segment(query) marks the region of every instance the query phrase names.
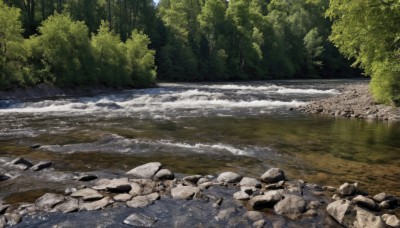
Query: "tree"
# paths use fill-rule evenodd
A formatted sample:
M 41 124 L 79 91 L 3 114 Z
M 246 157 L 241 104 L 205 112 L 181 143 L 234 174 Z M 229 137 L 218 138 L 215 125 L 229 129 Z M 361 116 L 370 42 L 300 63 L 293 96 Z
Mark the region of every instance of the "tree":
M 400 105 L 400 37 L 399 33 L 400 29 L 400 2 L 396 0 L 371 0 L 367 1 L 359 0 L 331 0 L 329 8 L 326 14 L 333 22 L 331 40 L 348 59 L 355 59 L 353 66 L 359 66 L 365 71 L 366 75 L 371 76 L 371 89 L 374 96 L 378 102 L 389 103 L 396 105 Z

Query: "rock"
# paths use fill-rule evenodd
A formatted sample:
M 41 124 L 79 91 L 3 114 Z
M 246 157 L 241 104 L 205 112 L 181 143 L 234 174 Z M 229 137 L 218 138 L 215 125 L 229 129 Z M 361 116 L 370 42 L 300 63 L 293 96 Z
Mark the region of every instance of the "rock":
M 20 214 L 16 213 L 8 213 L 4 215 L 7 222 L 7 225 L 10 226 L 14 226 L 21 222 L 22 218 L 22 216 Z
M 307 204 L 307 209 L 318 209 L 321 205 L 322 204 L 318 201 L 315 200 L 311 201 Z
M 338 194 L 334 194 L 332 197 L 332 199 L 336 201 L 337 200 L 341 200 L 342 199 Z
M 266 183 L 276 183 L 280 181 L 285 180 L 285 176 L 284 171 L 278 168 L 271 168 L 261 176 L 261 180 Z
M 359 195 L 352 199 L 352 203 L 353 202 L 359 206 L 364 207 L 371 210 L 379 210 L 379 206 L 373 200 L 361 195 Z
M 17 157 L 19 158 L 17 158 L 10 162 L 12 164 L 18 166 L 21 170 L 25 170 L 30 168 L 34 165 L 31 162 L 23 158 Z
M 395 215 L 390 215 L 386 220 L 386 224 L 391 227 L 399 228 L 400 226 L 400 222 L 399 218 Z
M 281 180 L 283 181 L 279 181 L 278 183 L 270 184 L 265 186 L 265 189 L 271 190 L 282 189 L 284 188 L 285 181 Z M 295 189 L 300 189 L 301 191 L 300 187 L 296 186 L 292 186 L 291 188 L 290 186 L 290 189 L 297 188 Z
M 113 203 L 113 202 L 110 197 L 106 196 L 108 197 L 103 198 L 103 199 L 92 202 L 84 203 L 81 205 L 81 209 L 84 210 L 90 211 L 102 209 L 109 205 Z
M 219 199 L 218 199 L 214 202 L 212 206 L 215 208 L 219 208 L 222 204 L 223 203 L 223 199 L 221 198 Z
M 338 200 L 329 204 L 326 209 L 329 215 L 333 217 L 337 222 L 343 225 L 345 225 L 345 216 L 347 212 L 351 209 L 350 201 L 346 200 Z
M 146 196 L 152 201 L 155 201 L 159 199 L 160 197 L 161 196 L 157 193 L 152 193 Z
M 140 227 L 152 227 L 157 221 L 157 219 L 145 215 L 143 214 L 135 213 L 133 214 L 132 214 L 124 220 L 124 223 L 128 225 Z
M 235 199 L 240 200 L 246 200 L 250 198 L 250 197 L 247 193 L 242 191 L 239 191 L 235 193 L 234 192 L 233 196 Z
M 131 189 L 129 193 L 130 195 L 135 196 L 140 195 L 141 191 L 142 193 L 142 188 L 140 184 L 136 183 L 131 183 Z
M 174 173 L 167 169 L 161 169 L 154 175 L 154 179 L 159 180 L 173 180 L 175 178 Z
M 154 194 L 151 194 L 147 196 L 137 196 L 133 198 L 129 201 L 127 202 L 127 206 L 130 207 L 135 208 L 139 208 L 147 206 L 153 204 L 155 200 L 157 200 L 159 197 L 158 193 L 156 193 Z
M 0 174 L 0 182 L 3 181 L 5 181 L 11 178 L 9 175 Z
M 198 188 L 199 187 L 201 189 L 207 189 L 215 184 L 211 182 L 206 182 L 204 183 L 199 184 Z
M 265 220 L 261 219 L 263 220 L 259 220 L 253 223 L 252 226 L 255 228 L 260 228 L 264 227 L 266 223 Z
M 384 201 L 380 203 L 379 206 L 380 209 L 389 209 L 390 207 L 390 202 L 388 201 Z
M 136 167 L 125 174 L 130 175 L 136 178 L 151 179 L 153 178 L 156 173 L 161 167 L 161 163 L 157 162 L 152 162 Z
M 77 178 L 78 181 L 86 182 L 94 180 L 98 178 L 98 176 L 89 174 L 85 174 L 87 175 L 82 175 Z
M 200 188 L 196 187 L 188 186 L 178 186 L 176 187 L 171 189 L 171 194 L 174 199 L 182 199 L 187 200 L 191 199 L 200 193 Z
M 241 186 L 240 188 L 242 192 L 244 192 L 249 195 L 251 195 L 255 192 L 259 190 L 255 187 L 247 186 Z
M 82 189 L 72 193 L 71 196 L 72 197 L 81 197 L 86 201 L 92 201 L 102 199 L 104 196 L 97 191 L 93 189 L 89 188 L 85 188 L 83 189 Z
M 92 187 L 93 189 L 98 190 L 106 190 L 108 184 L 110 184 L 111 180 L 109 179 L 101 179 L 97 181 L 96 185 Z
M 55 209 L 57 211 L 59 211 L 63 213 L 67 213 L 74 212 L 79 210 L 79 200 L 75 198 L 69 198 L 68 200 L 56 206 Z
M 254 178 L 246 177 L 245 177 L 240 181 L 239 185 L 242 186 L 252 187 L 261 188 L 261 182 Z
M 383 192 L 378 194 L 377 193 L 374 197 L 373 195 L 373 200 L 374 200 L 379 203 L 380 203 L 386 200 L 393 198 L 393 196 L 391 196 Z
M 11 205 L 5 204 L 0 203 L 0 215 L 4 214 L 9 207 Z
M 218 176 L 217 181 L 223 183 L 236 183 L 242 180 L 242 176 L 233 172 L 225 172 L 223 173 L 222 173 Z
M 351 196 L 355 194 L 357 190 L 357 185 L 356 183 L 354 184 L 345 183 L 339 187 L 338 192 L 341 196 Z
M 336 187 L 330 186 L 323 186 L 322 189 L 323 191 L 336 192 L 337 191 Z
M 131 184 L 128 180 L 128 178 L 120 178 L 118 179 L 112 179 L 106 187 L 106 190 L 112 193 L 126 193 L 130 192 L 132 188 Z
M 200 175 L 190 175 L 192 176 L 187 176 L 182 179 L 182 182 L 185 182 L 183 183 L 187 182 L 191 184 L 197 184 L 197 182 L 203 177 Z
M 269 207 L 272 207 L 278 202 L 282 199 L 282 190 L 273 190 L 265 193 L 265 195 L 260 195 L 256 196 L 249 200 L 249 206 L 254 209 L 261 209 Z
M 119 194 L 113 197 L 113 198 L 115 201 L 124 202 L 131 200 L 133 196 L 129 194 L 125 193 L 126 194 Z
M 248 219 L 254 222 L 255 221 L 262 220 L 264 216 L 262 215 L 264 214 L 258 211 L 247 211 L 243 216 L 243 217 Z
M 312 209 L 308 210 L 304 213 L 305 216 L 312 217 L 316 217 L 318 214 L 316 210 Z
M 71 195 L 72 193 L 77 191 L 77 189 L 75 188 L 66 188 L 64 192 L 66 195 Z
M 237 209 L 233 207 L 232 208 L 228 208 L 223 210 L 220 210 L 218 214 L 215 218 L 217 221 L 221 221 L 226 220 L 232 217 L 237 211 Z
M 385 214 L 381 215 L 382 220 L 385 222 L 386 222 L 386 221 L 390 215 L 388 214 Z
M 385 223 L 383 221 L 380 216 L 377 216 L 370 212 L 361 208 L 357 207 L 355 207 L 356 215 L 356 221 L 353 222 L 354 227 L 364 228 L 365 227 L 384 228 L 385 227 Z
M 213 183 L 209 181 L 211 180 L 208 178 L 200 178 L 197 182 L 196 184 L 199 185 L 206 183 Z
M 274 207 L 275 212 L 280 215 L 284 215 L 295 216 L 299 215 L 305 212 L 306 210 L 306 204 L 305 200 L 301 197 L 296 195 L 285 195 L 283 200 L 279 201 Z
M 64 201 L 65 197 L 62 195 L 50 193 L 47 193 L 35 201 L 35 206 L 42 210 L 49 211 L 56 205 Z
M 29 147 L 32 149 L 37 149 L 41 147 L 42 146 L 38 144 L 34 144 Z
M 7 223 L 7 222 L 4 216 L 0 216 L 0 228 L 2 228 L 6 227 Z
M 50 167 L 54 164 L 50 161 L 42 161 L 37 164 L 31 167 L 31 170 L 35 171 L 39 171 Z

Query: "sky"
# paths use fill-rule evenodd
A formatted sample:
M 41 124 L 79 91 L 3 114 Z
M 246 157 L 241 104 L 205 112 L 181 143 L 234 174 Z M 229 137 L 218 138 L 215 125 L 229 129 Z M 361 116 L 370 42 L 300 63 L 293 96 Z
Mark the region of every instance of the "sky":
M 157 4 L 159 1 L 160 0 L 152 0 Z

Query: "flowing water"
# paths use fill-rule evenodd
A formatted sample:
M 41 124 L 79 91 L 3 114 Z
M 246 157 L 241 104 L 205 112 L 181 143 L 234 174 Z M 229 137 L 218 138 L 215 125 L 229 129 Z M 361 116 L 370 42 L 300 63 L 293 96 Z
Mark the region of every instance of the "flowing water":
M 56 174 L 52 178 L 61 182 L 70 179 L 62 172 L 95 172 L 105 170 L 113 172 L 124 172 L 138 165 L 152 161 L 159 161 L 166 167 L 177 173 L 188 174 L 214 174 L 224 171 L 234 171 L 245 175 L 258 176 L 271 167 L 279 167 L 285 170 L 289 179 L 302 179 L 320 184 L 338 185 L 346 181 L 360 182 L 362 188 L 373 193 L 383 191 L 400 195 L 400 129 L 398 123 L 378 122 L 368 122 L 364 120 L 345 119 L 304 114 L 291 109 L 304 104 L 313 99 L 339 94 L 341 86 L 357 81 L 313 81 L 284 81 L 210 84 L 160 84 L 158 88 L 125 91 L 97 96 L 23 101 L 0 101 L 0 157 L 5 160 L 20 156 L 36 161 L 43 160 L 54 160 Z M 10 186 L 0 185 L 0 198 L 18 201 L 22 196 L 34 198 L 43 194 L 43 186 L 24 186 L 21 180 L 20 185 Z M 28 148 L 33 144 L 43 145 L 38 149 Z M 62 190 L 50 184 L 45 189 Z M 11 199 L 18 192 L 20 198 Z

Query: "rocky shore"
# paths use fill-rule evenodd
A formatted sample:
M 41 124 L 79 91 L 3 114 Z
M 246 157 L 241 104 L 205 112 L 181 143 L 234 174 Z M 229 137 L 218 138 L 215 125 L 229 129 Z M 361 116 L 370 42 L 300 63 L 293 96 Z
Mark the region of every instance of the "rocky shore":
M 311 102 L 305 106 L 298 107 L 298 110 L 308 113 L 328 115 L 332 116 L 348 118 L 358 118 L 371 120 L 400 121 L 400 108 L 393 107 L 376 103 L 373 98 L 369 90 L 368 82 L 361 82 L 356 84 L 344 87 L 342 93 L 328 98 L 325 98 Z
M 11 204 L 0 201 L 0 227 L 84 227 L 88 226 L 105 227 L 187 227 L 191 226 L 204 227 L 336 227 L 340 224 L 347 227 L 400 227 L 400 198 L 383 193 L 372 196 L 358 188 L 357 183 L 352 184 L 346 183 L 337 188 L 332 186 L 320 186 L 300 180 L 289 180 L 280 168 L 271 168 L 258 177 L 244 177 L 234 172 L 224 172 L 217 175 L 197 175 L 183 176 L 163 167 L 159 162 L 151 162 L 137 167 L 123 174 L 109 178 L 89 173 L 74 173 L 71 178 L 73 182 L 62 192 L 46 192 L 33 203 L 20 202 Z M 52 162 L 47 161 L 39 162 L 35 165 L 23 158 L 17 158 L 2 165 L 9 173 L 0 173 L 0 185 L 19 177 L 12 176 L 13 170 L 23 170 L 21 176 L 25 172 L 45 172 L 52 173 Z

